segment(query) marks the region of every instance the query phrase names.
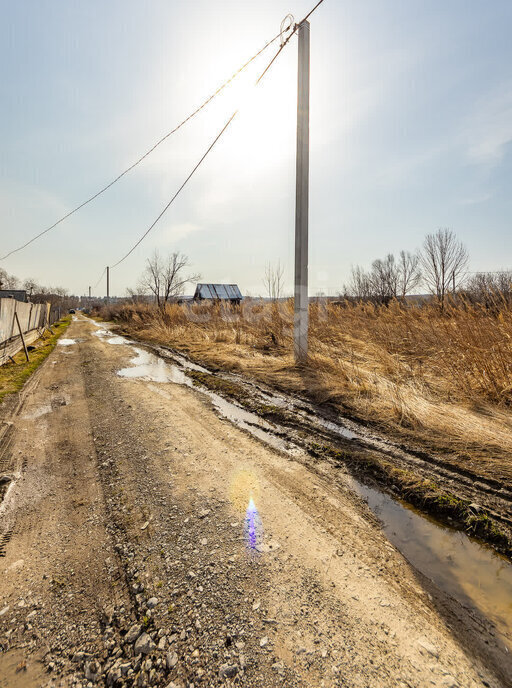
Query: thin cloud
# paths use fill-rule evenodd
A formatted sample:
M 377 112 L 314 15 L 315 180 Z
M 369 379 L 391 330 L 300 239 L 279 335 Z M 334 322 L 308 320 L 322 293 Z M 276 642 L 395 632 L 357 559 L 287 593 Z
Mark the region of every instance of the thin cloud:
M 506 156 L 507 147 L 512 140 L 512 83 L 503 85 L 480 102 L 470 117 L 465 129 L 464 134 L 468 147 L 468 155 L 471 161 L 478 163 L 496 165 Z
M 168 227 L 163 230 L 158 238 L 158 242 L 160 245 L 165 244 L 173 244 L 187 237 L 191 234 L 196 233 L 202 229 L 202 226 L 194 223 L 181 223 L 179 224 L 175 224 Z

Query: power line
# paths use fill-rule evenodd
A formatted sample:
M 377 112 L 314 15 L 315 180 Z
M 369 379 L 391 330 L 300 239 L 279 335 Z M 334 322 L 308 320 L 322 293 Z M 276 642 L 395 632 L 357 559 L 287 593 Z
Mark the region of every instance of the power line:
M 202 110 L 218 95 L 243 71 L 272 44 L 281 36 L 282 30 L 276 35 L 269 42 L 246 62 L 195 110 L 175 127 L 161 138 L 145 153 L 104 187 L 72 210 L 63 216 L 50 226 L 33 237 L 27 242 L 15 249 L 0 257 L 0 260 L 4 260 L 11 255 L 24 249 L 39 238 L 47 233 L 82 208 L 94 200 L 110 188 L 124 176 L 138 165 L 169 137 L 176 132 Z
M 324 0 L 320 0 L 301 21 L 293 25 L 290 24 L 289 26 L 285 28 L 285 32 L 291 29 L 291 31 L 285 40 L 281 40 L 281 44 L 279 49 L 258 79 L 256 84 L 258 84 L 272 65 L 273 63 L 292 37 L 297 31 L 299 26 L 310 17 L 317 8 L 321 5 Z M 287 17 L 292 15 L 287 15 L 286 19 Z
M 224 126 L 217 135 L 204 154 L 180 187 L 158 216 L 150 226 L 133 246 L 121 259 L 110 267 L 115 268 L 127 258 L 140 244 L 151 231 L 168 209 L 202 163 L 229 126 L 238 113 L 238 110 L 235 110 Z M 287 38 L 281 44 L 277 52 L 255 82 L 255 86 L 259 84 L 266 73 L 287 44 L 298 28 L 298 24 L 295 24 Z
M 186 179 L 155 220 L 139 239 L 125 255 L 110 268 L 115 268 L 131 255 L 131 254 L 142 242 L 159 221 L 191 178 L 211 151 L 217 142 L 225 132 L 238 113 L 238 109 L 233 113 Z M 259 84 L 279 55 L 297 31 L 301 23 L 307 20 L 316 9 L 321 5 L 324 0 L 320 0 L 298 24 L 290 25 L 283 29 L 283 24 L 277 37 L 281 37 L 281 43 L 279 49 L 267 65 L 256 81 L 255 85 Z M 282 34 L 291 31 L 283 41 Z
M 96 289 L 101 281 L 106 271 L 106 267 L 105 267 L 100 277 L 96 283 L 93 287 L 93 289 Z
M 313 13 L 322 3 L 325 0 L 320 0 L 310 11 L 302 20 L 299 24 L 308 19 Z
M 129 251 L 118 261 L 110 267 L 115 268 L 128 257 L 150 232 L 158 222 L 179 194 L 196 171 L 233 120 L 238 112 L 236 110 L 231 116 L 194 168 L 174 195 L 155 220 Z

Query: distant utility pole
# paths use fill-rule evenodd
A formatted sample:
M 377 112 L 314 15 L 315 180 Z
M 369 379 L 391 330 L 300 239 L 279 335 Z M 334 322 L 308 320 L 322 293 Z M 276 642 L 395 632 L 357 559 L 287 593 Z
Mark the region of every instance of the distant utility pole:
M 106 283 L 107 287 L 106 292 L 106 300 L 107 306 L 109 303 L 110 290 L 109 275 L 109 266 L 107 266 L 106 269 Z
M 89 301 L 91 298 L 91 286 L 88 287 L 89 293 Z
M 303 362 L 307 359 L 308 351 L 308 220 L 309 194 L 309 92 L 310 70 L 310 23 L 305 19 L 299 26 L 298 35 L 298 83 L 297 128 L 296 176 L 295 259 L 294 318 L 294 352 L 296 362 Z

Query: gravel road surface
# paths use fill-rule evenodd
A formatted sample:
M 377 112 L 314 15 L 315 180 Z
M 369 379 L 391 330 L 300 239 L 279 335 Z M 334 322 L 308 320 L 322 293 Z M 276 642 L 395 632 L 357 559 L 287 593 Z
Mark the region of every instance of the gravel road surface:
M 144 352 L 122 338 L 109 336 L 90 320 L 77 315 L 66 334 L 65 345 L 59 345 L 23 391 L 21 408 L 0 407 L 0 419 L 8 430 L 0 449 L 0 464 L 9 481 L 0 508 L 0 678 L 0 687 L 65 686 L 155 686 L 182 688 L 215 686 L 397 688 L 506 686 L 512 671 L 510 655 L 489 630 L 475 631 L 461 606 L 458 611 L 391 546 L 363 502 L 349 489 L 333 483 L 330 464 L 312 470 L 219 417 L 206 396 L 172 378 L 164 363 L 147 362 Z

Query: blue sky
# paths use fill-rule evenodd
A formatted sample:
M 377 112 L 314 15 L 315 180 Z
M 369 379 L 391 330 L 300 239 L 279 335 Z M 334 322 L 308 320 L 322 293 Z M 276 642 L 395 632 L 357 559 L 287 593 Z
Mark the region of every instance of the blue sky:
M 512 267 L 512 193 L 512 46 L 509 36 L 512 19 L 511 1 L 326 0 L 311 19 L 310 293 L 338 292 L 354 264 L 366 264 L 388 252 L 419 247 L 426 232 L 450 226 L 469 247 L 472 271 Z M 299 20 L 314 4 L 311 0 L 207 1 L 117 0 L 1 0 L 0 59 L 2 155 L 0 161 L 0 241 L 6 251 L 31 237 L 105 184 L 191 111 L 229 75 L 278 31 L 281 19 L 290 11 Z M 152 249 L 183 251 L 206 282 L 238 282 L 244 292 L 261 293 L 265 263 L 281 260 L 290 292 L 293 278 L 296 62 L 297 42 L 293 40 L 243 107 L 237 120 L 147 240 L 112 275 L 112 292 L 121 295 L 136 282 Z M 158 151 L 111 190 L 37 242 L 1 264 L 9 272 L 82 293 L 99 278 L 104 266 L 119 259 L 149 226 L 191 170 L 267 60 L 269 51 L 240 82 L 160 147 Z

